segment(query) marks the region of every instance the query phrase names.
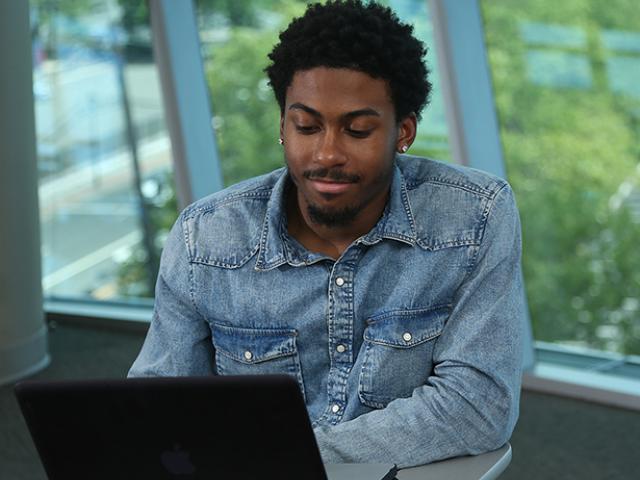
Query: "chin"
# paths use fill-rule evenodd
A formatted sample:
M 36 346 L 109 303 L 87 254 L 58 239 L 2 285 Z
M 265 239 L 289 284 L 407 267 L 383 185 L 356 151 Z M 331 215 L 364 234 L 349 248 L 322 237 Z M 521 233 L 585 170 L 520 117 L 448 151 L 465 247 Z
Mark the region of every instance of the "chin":
M 307 208 L 308 214 L 310 218 L 314 223 L 330 227 L 341 227 L 349 225 L 354 221 L 361 209 L 361 208 L 353 206 L 335 207 L 323 207 L 313 204 L 309 204 Z

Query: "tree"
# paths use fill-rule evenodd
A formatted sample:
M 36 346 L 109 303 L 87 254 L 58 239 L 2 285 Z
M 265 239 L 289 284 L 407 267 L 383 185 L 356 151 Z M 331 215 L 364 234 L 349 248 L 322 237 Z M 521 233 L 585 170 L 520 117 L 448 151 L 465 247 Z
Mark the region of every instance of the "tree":
M 285 27 L 292 18 L 304 12 L 304 3 L 295 1 L 280 1 L 276 13 L 261 6 L 261 2 L 255 2 L 254 16 L 258 18 L 268 18 L 268 23 L 249 26 L 237 25 L 231 27 L 228 38 L 223 42 L 211 44 L 210 61 L 205 70 L 211 94 L 214 123 L 225 184 L 230 185 L 244 179 L 270 171 L 283 165 L 282 149 L 277 143 L 279 132 L 279 110 L 264 72 L 268 62 L 267 56 L 277 39 L 279 30 Z
M 638 297 L 640 290 L 640 257 L 636 252 L 640 238 L 640 225 L 632 220 L 632 213 L 626 203 L 613 201 L 623 184 L 637 181 L 638 161 L 637 111 L 640 100 L 611 89 L 607 61 L 611 56 L 602 43 L 604 30 L 638 30 L 638 9 L 628 0 L 609 2 L 604 10 L 598 0 L 542 1 L 511 2 L 503 0 L 482 1 L 488 48 L 508 174 L 517 197 L 523 225 L 523 264 L 534 335 L 539 340 L 554 341 L 628 353 L 640 354 Z M 590 73 L 588 85 L 545 82 L 555 73 L 535 71 L 531 56 L 542 55 L 585 63 Z M 555 46 L 545 39 L 527 40 L 526 28 L 559 28 L 573 41 Z

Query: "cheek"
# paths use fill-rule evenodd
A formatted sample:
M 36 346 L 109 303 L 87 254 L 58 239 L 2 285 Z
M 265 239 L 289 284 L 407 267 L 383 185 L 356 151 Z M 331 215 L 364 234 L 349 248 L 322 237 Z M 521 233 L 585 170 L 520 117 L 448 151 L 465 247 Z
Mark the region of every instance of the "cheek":
M 289 168 L 291 170 L 295 172 L 296 170 L 300 172 L 310 167 L 308 167 L 313 161 L 313 151 L 314 151 L 312 142 L 298 136 L 290 137 L 283 146 L 285 161 Z
M 284 152 L 284 159 L 285 163 L 289 170 L 289 173 L 293 180 L 297 185 L 298 179 L 301 175 L 305 168 L 304 165 L 303 156 L 300 155 L 299 149 L 295 148 L 295 146 L 289 145 L 285 145 Z
M 364 166 L 369 172 L 376 171 L 386 172 L 393 167 L 395 156 L 395 142 L 387 136 L 370 142 L 364 142 L 361 144 L 354 145 L 353 153 L 356 158 L 360 159 L 359 163 Z
M 395 152 L 397 137 L 397 129 L 386 126 L 377 131 L 375 136 L 371 137 L 369 142 L 367 142 L 366 148 L 376 151 L 378 157 L 387 157 Z

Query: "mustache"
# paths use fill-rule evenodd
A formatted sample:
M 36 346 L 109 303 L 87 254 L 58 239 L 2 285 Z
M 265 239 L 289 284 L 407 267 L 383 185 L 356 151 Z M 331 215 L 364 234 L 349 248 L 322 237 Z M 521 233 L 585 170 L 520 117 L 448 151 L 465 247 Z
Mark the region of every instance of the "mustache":
M 356 183 L 362 178 L 356 174 L 351 174 L 340 169 L 319 168 L 314 170 L 305 170 L 302 175 L 305 179 L 311 180 L 318 179 L 324 179 L 331 180 L 342 183 Z

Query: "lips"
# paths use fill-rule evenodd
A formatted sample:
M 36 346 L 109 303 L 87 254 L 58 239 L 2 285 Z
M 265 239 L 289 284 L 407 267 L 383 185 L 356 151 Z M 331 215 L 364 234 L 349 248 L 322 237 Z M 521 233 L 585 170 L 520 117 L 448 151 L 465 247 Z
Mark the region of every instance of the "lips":
M 346 191 L 355 184 L 351 182 L 340 182 L 330 181 L 324 180 L 314 179 L 309 181 L 313 188 L 320 193 L 325 194 L 338 194 L 342 193 Z

